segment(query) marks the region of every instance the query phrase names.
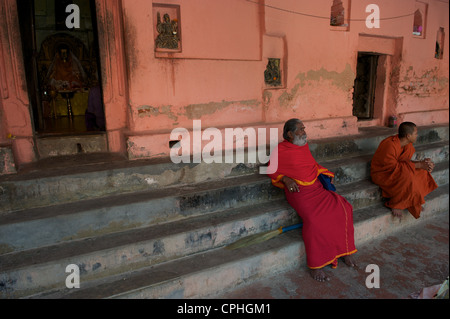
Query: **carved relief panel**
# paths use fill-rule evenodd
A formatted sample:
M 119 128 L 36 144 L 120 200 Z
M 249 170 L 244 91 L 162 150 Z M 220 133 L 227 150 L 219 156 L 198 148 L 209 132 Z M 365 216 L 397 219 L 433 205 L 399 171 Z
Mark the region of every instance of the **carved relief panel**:
M 180 10 L 180 6 L 176 5 L 157 4 L 153 4 L 153 26 L 155 46 L 155 52 L 181 52 L 181 31 Z
M 266 86 L 271 87 L 278 87 L 282 85 L 281 74 L 281 61 L 280 59 L 272 58 L 268 58 L 268 62 L 266 66 L 266 70 L 264 72 L 264 78 Z

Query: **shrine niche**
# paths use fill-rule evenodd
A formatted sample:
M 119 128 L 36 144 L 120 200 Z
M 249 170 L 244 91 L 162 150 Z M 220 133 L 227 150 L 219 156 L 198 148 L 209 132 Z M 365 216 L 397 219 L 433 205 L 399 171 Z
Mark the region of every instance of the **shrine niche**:
M 269 58 L 268 61 L 265 72 L 264 73 L 265 84 L 270 87 L 278 87 L 282 85 L 281 76 L 281 60 L 279 59 L 273 58 Z
M 88 51 L 81 40 L 67 33 L 57 33 L 49 36 L 42 42 L 37 61 L 38 65 L 38 77 L 42 101 L 43 116 L 56 118 L 62 116 L 66 116 L 70 117 L 75 116 L 84 115 L 88 104 L 89 90 L 99 85 L 98 80 L 96 53 Z
M 438 59 L 443 59 L 444 52 L 444 48 L 445 32 L 443 27 L 440 27 L 437 33 L 435 51 L 435 58 Z
M 181 52 L 181 35 L 180 12 L 180 7 L 177 5 L 153 4 L 154 34 L 155 51 L 160 52 Z

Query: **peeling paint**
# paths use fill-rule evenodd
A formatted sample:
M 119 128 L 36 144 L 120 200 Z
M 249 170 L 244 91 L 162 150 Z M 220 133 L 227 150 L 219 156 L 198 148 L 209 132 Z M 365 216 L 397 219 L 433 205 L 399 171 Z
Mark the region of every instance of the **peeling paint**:
M 171 110 L 172 106 L 170 105 L 165 105 L 158 107 L 156 107 L 145 105 L 142 106 L 138 107 L 137 112 L 138 110 L 138 115 L 140 118 L 149 117 L 155 117 L 161 115 L 165 115 L 169 118 L 177 122 L 178 118 Z
M 311 70 L 305 73 L 299 73 L 296 78 L 299 82 L 292 88 L 290 92 L 285 92 L 278 98 L 280 106 L 285 107 L 290 107 L 295 99 L 298 95 L 300 91 L 299 89 L 305 87 L 308 82 L 312 82 L 331 81 L 332 84 L 339 89 L 345 92 L 349 92 L 353 89 L 355 74 L 352 70 L 350 65 L 347 63 L 345 69 L 340 73 L 333 71 L 329 71 L 323 68 L 319 70 Z
M 241 105 L 249 107 L 255 107 L 259 106 L 260 102 L 256 100 L 244 100 L 242 101 L 231 101 L 213 102 L 201 104 L 193 104 L 186 106 L 185 110 L 185 114 L 188 119 L 197 119 L 202 118 L 202 116 L 213 114 L 221 110 L 233 105 Z
M 332 84 L 343 91 L 347 92 L 352 89 L 354 84 L 355 74 L 352 70 L 350 64 L 346 64 L 345 69 L 340 73 L 333 71 L 328 71 L 322 67 L 319 71 L 311 70 L 306 73 L 301 73 L 296 76 L 298 80 L 299 78 L 301 87 L 305 86 L 307 81 L 316 81 L 318 82 L 327 80 L 331 80 Z
M 432 95 L 437 95 L 444 94 L 448 92 L 448 87 L 449 79 L 443 76 L 439 76 L 439 69 L 436 67 L 424 71 L 418 75 L 414 70 L 413 66 L 407 67 L 407 69 L 402 81 L 399 86 L 401 94 L 412 95 L 419 97 L 428 97 Z
M 290 106 L 292 101 L 294 100 L 298 93 L 298 90 L 301 85 L 302 84 L 297 84 L 292 88 L 290 93 L 286 92 L 283 93 L 279 98 L 279 105 L 283 107 Z

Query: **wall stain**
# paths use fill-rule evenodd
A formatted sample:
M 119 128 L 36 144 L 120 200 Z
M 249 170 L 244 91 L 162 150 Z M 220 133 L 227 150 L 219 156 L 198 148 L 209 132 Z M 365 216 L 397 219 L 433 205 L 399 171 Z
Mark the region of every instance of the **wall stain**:
M 203 116 L 213 114 L 228 107 L 233 106 L 238 106 L 250 108 L 254 108 L 258 107 L 262 103 L 255 99 L 253 100 L 231 101 L 213 102 L 198 104 L 193 104 L 187 105 L 184 109 L 184 111 L 176 113 L 172 110 L 173 106 L 171 105 L 165 105 L 157 107 L 146 105 L 139 106 L 137 109 L 138 117 L 141 118 L 155 117 L 159 116 L 164 115 L 176 122 L 178 121 L 179 117 L 185 117 L 191 120 L 196 119 L 201 119 Z
M 423 71 L 423 73 L 418 75 L 414 70 L 413 66 L 409 66 L 399 86 L 401 90 L 400 91 L 401 94 L 412 95 L 419 97 L 428 97 L 434 95 L 439 95 L 448 92 L 448 87 L 449 79 L 443 76 L 439 76 L 439 68 L 435 67 L 434 68 Z
M 138 107 L 137 112 L 138 110 L 138 115 L 140 118 L 149 117 L 155 117 L 161 115 L 165 115 L 169 118 L 175 121 L 178 121 L 178 117 L 173 113 L 171 109 L 173 107 L 170 105 L 165 105 L 158 107 L 156 107 L 145 105 Z
M 233 105 L 240 105 L 248 107 L 256 107 L 260 105 L 260 102 L 256 100 L 231 101 L 213 102 L 201 104 L 193 104 L 186 106 L 185 111 L 185 116 L 189 119 L 199 119 L 206 115 L 213 114 L 221 110 Z
M 299 73 L 296 78 L 299 82 L 292 88 L 290 92 L 285 92 L 278 98 L 280 106 L 285 107 L 291 106 L 291 102 L 297 97 L 299 93 L 299 89 L 305 87 L 307 84 L 307 82 L 320 82 L 329 80 L 336 87 L 341 90 L 345 92 L 350 92 L 353 88 L 355 78 L 355 74 L 352 70 L 350 64 L 346 64 L 345 69 L 339 73 L 335 71 L 329 71 L 323 68 L 316 70 L 311 70 L 305 73 Z
M 347 63 L 345 69 L 340 73 L 333 71 L 329 71 L 323 68 L 323 67 L 319 70 L 311 70 L 306 73 L 301 73 L 296 76 L 300 81 L 301 86 L 304 87 L 307 81 L 318 81 L 331 80 L 332 84 L 343 91 L 347 92 L 353 88 L 355 78 L 355 74 L 352 70 L 350 64 Z

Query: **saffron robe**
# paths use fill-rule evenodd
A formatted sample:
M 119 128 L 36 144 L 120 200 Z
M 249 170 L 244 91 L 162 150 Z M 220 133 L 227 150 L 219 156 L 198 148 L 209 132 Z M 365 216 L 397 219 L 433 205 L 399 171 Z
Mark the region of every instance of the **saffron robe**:
M 429 172 L 423 169 L 416 169 L 414 163 L 410 160 L 416 151 L 411 142 L 402 148 L 399 136 L 395 135 L 384 139 L 380 144 L 373 157 L 371 164 L 371 180 L 382 189 L 382 196 L 389 199 L 384 205 L 392 209 L 407 209 L 416 219 L 420 217 L 421 208 L 424 203 L 424 197 L 438 187 L 438 186 Z
M 287 141 L 282 141 L 271 155 L 270 162 L 277 162 L 277 172 L 268 175 L 272 180 L 274 186 L 284 189 L 287 200 L 303 221 L 302 235 L 305 246 L 308 267 L 312 269 L 318 269 L 331 264 L 333 268 L 337 267 L 339 257 L 353 254 L 357 251 L 354 244 L 353 209 L 350 203 L 343 197 L 332 191 L 326 190 L 318 178 L 321 173 L 334 178 L 334 174 L 316 162 L 311 153 L 308 144 L 304 146 L 298 146 Z M 299 192 L 291 193 L 281 181 L 284 175 L 294 179 L 299 186 Z

